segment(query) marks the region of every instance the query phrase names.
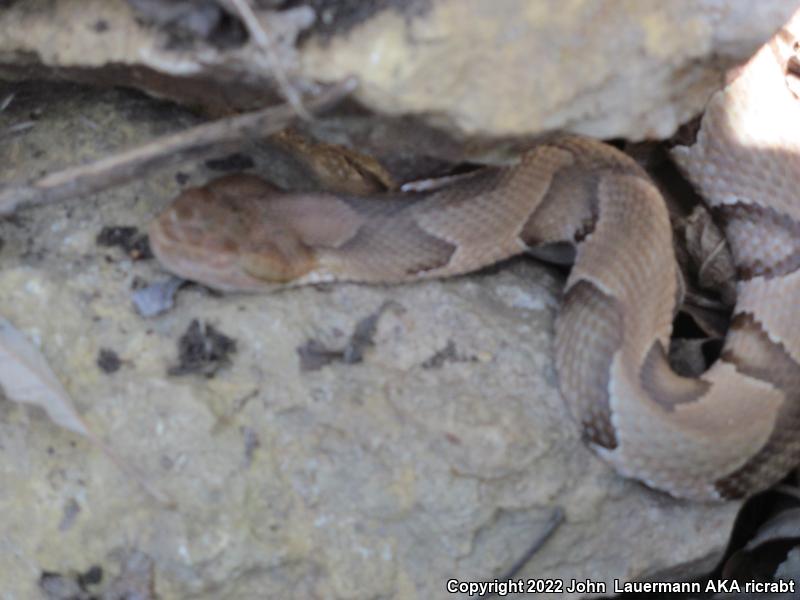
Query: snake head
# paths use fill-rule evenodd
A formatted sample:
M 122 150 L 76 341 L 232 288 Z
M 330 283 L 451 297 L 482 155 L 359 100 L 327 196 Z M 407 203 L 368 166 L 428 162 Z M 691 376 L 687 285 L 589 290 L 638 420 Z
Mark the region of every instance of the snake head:
M 336 264 L 332 257 L 335 251 L 356 235 L 365 220 L 344 199 L 328 194 L 305 193 L 287 194 L 254 175 L 236 174 L 219 178 L 202 187 L 188 189 L 182 193 L 154 220 L 149 229 L 151 247 L 162 265 L 175 274 L 222 291 L 263 291 L 286 285 L 337 278 Z
M 274 214 L 287 196 L 266 181 L 252 175 L 236 174 L 217 179 L 203 187 L 186 189 L 149 226 L 149 237 L 153 252 L 165 268 L 180 276 L 222 291 L 253 291 L 266 289 L 292 281 L 310 270 L 314 264 L 314 253 L 284 219 Z

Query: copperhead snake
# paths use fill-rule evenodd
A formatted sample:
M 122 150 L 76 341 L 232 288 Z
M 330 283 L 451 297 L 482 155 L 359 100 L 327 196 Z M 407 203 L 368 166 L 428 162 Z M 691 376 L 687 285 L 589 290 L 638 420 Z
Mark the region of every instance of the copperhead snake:
M 721 357 L 700 378 L 684 378 L 672 372 L 666 356 L 678 294 L 678 276 L 667 209 L 659 191 L 633 159 L 603 142 L 571 135 L 556 136 L 533 147 L 511 168 L 486 168 L 431 193 L 376 198 L 314 193 L 286 194 L 253 175 L 230 175 L 184 192 L 150 225 L 150 242 L 157 257 L 168 270 L 217 289 L 253 291 L 325 281 L 401 282 L 463 274 L 543 244 L 571 244 L 576 252 L 556 326 L 555 356 L 560 392 L 588 444 L 621 473 L 678 497 L 707 500 L 746 496 L 773 484 L 800 461 L 800 319 L 793 318 L 794 302 L 800 300 L 800 154 L 800 107 L 786 84 L 785 60 L 776 60 L 776 48 L 785 42 L 780 35 L 753 58 L 735 80 L 710 99 L 695 145 L 675 148 L 674 159 L 724 227 L 738 273 L 737 304 Z

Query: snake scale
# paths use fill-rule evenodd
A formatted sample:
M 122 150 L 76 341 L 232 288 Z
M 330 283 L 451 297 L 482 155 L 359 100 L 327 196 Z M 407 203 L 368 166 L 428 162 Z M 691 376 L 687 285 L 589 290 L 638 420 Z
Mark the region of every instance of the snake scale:
M 737 303 L 721 357 L 697 379 L 679 376 L 670 369 L 667 352 L 678 295 L 678 274 L 668 213 L 660 192 L 633 159 L 605 143 L 572 135 L 555 136 L 533 147 L 512 167 L 483 169 L 430 193 L 375 198 L 316 193 L 286 194 L 253 175 L 231 175 L 183 192 L 150 226 L 150 240 L 156 256 L 170 271 L 221 290 L 257 290 L 325 281 L 400 282 L 462 274 L 544 244 L 571 244 L 575 255 L 556 325 L 555 356 L 560 392 L 588 444 L 621 473 L 679 497 L 706 500 L 747 496 L 776 482 L 800 461 L 800 320 L 793 315 L 800 293 L 800 108 L 787 83 L 785 30 L 755 56 L 725 88 L 710 98 L 695 144 L 674 149 L 673 158 L 723 226 L 737 270 Z

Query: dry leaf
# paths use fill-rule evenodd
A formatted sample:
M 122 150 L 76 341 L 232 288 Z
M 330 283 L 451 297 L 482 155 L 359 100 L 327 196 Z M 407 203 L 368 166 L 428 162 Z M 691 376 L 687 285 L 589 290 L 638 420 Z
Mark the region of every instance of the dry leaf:
M 143 489 L 160 502 L 168 506 L 174 505 L 173 501 L 150 485 L 148 481 L 131 466 L 119 458 L 101 439 L 88 429 L 69 396 L 39 350 L 17 329 L 6 318 L 0 317 L 0 385 L 8 399 L 15 402 L 31 404 L 42 408 L 53 422 L 62 427 L 86 437 L 95 445 L 122 471 L 136 480 Z
M 79 414 L 68 394 L 38 349 L 18 330 L 7 320 L 0 316 L 0 383 L 8 399 L 15 402 L 32 404 L 43 409 L 55 424 L 88 437 L 92 436 Z
M 723 233 L 713 221 L 709 212 L 705 207 L 698 205 L 686 221 L 684 232 L 687 249 L 695 265 L 697 281 L 701 289 L 717 292 L 725 304 L 732 305 L 735 301 L 736 296 L 735 285 L 736 277 L 732 259 Z
M 394 189 L 397 185 L 390 173 L 374 158 L 340 145 L 329 144 L 313 140 L 293 130 L 285 130 L 271 138 L 290 154 L 292 158 L 298 161 L 316 183 L 319 188 L 330 192 L 363 195 Z

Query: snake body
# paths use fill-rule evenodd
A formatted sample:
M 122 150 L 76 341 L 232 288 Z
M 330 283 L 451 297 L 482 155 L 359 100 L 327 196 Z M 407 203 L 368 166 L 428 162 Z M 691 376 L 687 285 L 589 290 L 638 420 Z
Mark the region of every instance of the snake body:
M 400 282 L 462 274 L 535 247 L 574 248 L 574 259 L 556 326 L 555 361 L 562 396 L 588 444 L 621 473 L 679 497 L 708 500 L 745 496 L 775 483 L 800 460 L 800 319 L 793 318 L 794 302 L 800 299 L 800 158 L 793 151 L 800 143 L 800 121 L 796 100 L 786 87 L 780 63 L 767 46 L 708 106 L 695 145 L 675 150 L 675 159 L 723 225 L 738 273 L 737 302 L 722 354 L 709 370 L 697 378 L 680 377 L 669 368 L 667 352 L 679 291 L 670 223 L 663 197 L 645 172 L 629 156 L 599 141 L 568 135 L 554 137 L 528 150 L 514 167 L 483 169 L 431 193 L 376 198 L 326 194 L 286 194 L 253 175 L 231 175 L 182 193 L 150 227 L 150 240 L 157 257 L 171 271 L 221 290 L 257 290 L 325 281 Z M 774 102 L 782 103 L 779 119 Z

